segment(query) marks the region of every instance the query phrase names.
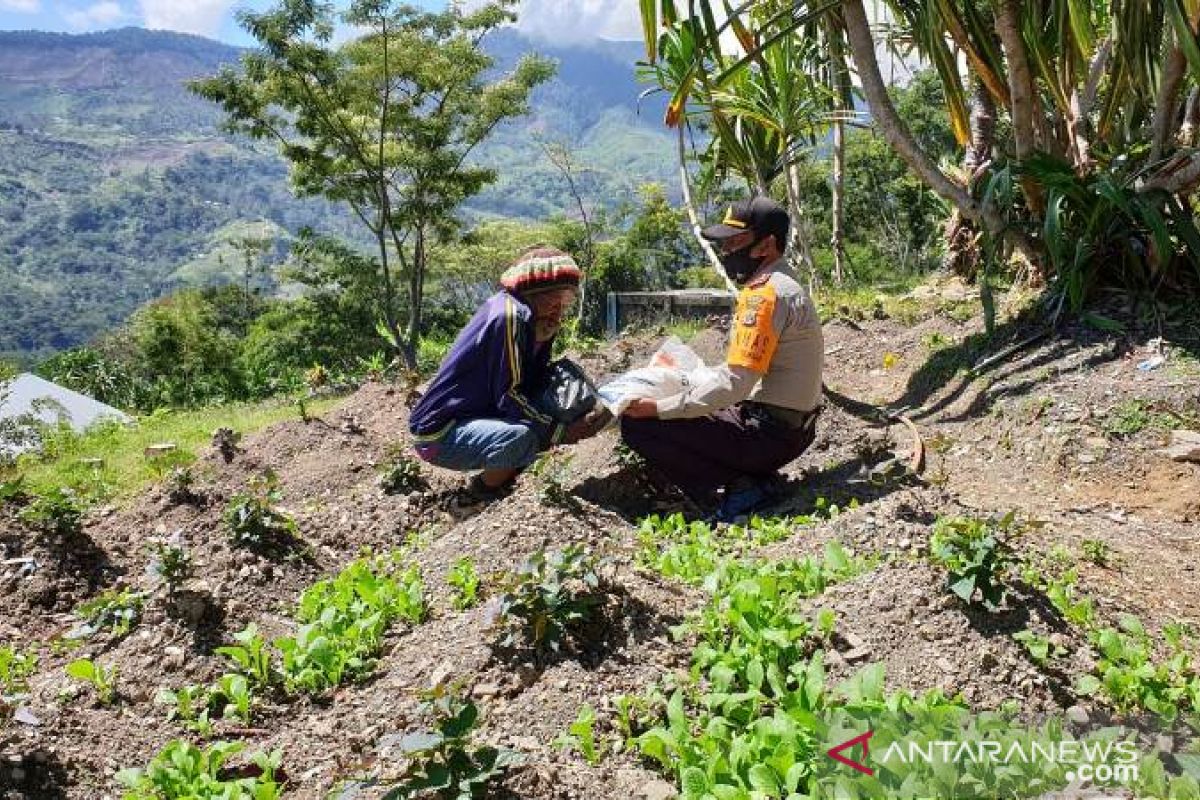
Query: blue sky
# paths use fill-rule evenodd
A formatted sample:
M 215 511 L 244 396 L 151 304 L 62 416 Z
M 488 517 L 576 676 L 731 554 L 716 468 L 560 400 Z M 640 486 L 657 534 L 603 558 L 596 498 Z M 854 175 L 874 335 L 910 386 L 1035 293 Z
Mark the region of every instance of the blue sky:
M 240 45 L 251 43 L 233 19 L 237 8 L 264 9 L 274 4 L 269 0 L 0 0 L 0 30 L 41 30 L 78 33 L 122 27 L 130 25 L 192 33 Z M 616 39 L 637 39 L 640 35 L 636 0 L 522 0 L 518 26 L 530 35 L 562 43 L 583 42 L 600 37 Z M 413 4 L 433 9 L 445 7 L 445 0 L 407 0 Z

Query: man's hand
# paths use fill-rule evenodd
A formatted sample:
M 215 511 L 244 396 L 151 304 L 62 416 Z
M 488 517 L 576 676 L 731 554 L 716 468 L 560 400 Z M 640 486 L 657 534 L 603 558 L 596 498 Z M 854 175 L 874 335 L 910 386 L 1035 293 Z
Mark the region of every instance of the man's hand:
M 572 444 L 595 435 L 601 431 L 612 419 L 612 415 L 605 406 L 598 404 L 594 409 L 567 427 L 562 442 L 564 444 Z
M 635 398 L 623 412 L 623 416 L 627 416 L 633 418 L 656 418 L 658 414 L 657 402 L 653 399 L 649 398 Z

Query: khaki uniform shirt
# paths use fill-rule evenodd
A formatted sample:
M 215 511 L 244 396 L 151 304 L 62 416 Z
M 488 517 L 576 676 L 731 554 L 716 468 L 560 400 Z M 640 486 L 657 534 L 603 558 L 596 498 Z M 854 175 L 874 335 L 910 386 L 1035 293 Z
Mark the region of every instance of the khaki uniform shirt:
M 657 401 L 658 418 L 671 419 L 701 417 L 748 399 L 790 411 L 809 412 L 821 405 L 822 394 L 823 338 L 821 324 L 813 301 L 781 258 L 740 291 L 731 328 L 729 350 L 725 365 L 713 368 L 717 375 L 703 385 L 696 385 L 679 394 Z

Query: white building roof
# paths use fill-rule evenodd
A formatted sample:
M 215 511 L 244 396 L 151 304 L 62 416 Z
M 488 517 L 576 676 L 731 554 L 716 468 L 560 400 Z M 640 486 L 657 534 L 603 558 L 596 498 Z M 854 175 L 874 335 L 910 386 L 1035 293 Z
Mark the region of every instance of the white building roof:
M 32 413 L 38 419 L 54 424 L 61 418 L 75 430 L 81 431 L 102 419 L 114 419 L 121 422 L 130 422 L 130 417 L 119 410 L 76 392 L 29 373 L 22 373 L 5 386 L 0 386 L 0 420 Z

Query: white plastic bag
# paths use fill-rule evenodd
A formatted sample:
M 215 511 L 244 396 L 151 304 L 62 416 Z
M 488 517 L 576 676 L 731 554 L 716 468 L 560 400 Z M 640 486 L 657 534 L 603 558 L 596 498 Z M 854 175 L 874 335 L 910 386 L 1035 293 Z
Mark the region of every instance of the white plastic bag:
M 696 353 L 675 335 L 665 340 L 650 360 L 648 366 L 627 372 L 603 385 L 598 391 L 600 400 L 615 418 L 619 417 L 635 398 L 661 399 L 673 396 L 712 378 L 714 372 L 705 365 Z

